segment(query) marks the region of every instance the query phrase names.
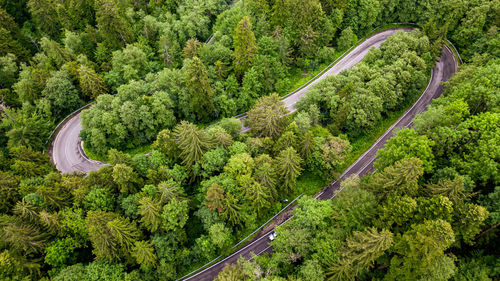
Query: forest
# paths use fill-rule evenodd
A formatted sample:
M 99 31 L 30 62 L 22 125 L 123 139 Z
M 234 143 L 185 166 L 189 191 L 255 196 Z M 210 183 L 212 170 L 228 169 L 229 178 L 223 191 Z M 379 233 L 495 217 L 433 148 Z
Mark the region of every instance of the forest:
M 327 280 L 500 280 L 500 167 L 500 0 L 437 1 L 405 0 L 63 0 L 0 0 L 0 199 L 0 280 L 90 281 L 105 280 L 177 280 L 215 258 L 233 253 L 232 247 L 300 195 L 290 221 L 276 227 L 277 238 L 270 243 L 274 252 L 226 266 L 214 280 L 322 281 Z M 397 130 L 384 149 L 378 150 L 373 173 L 344 180 L 334 200 L 315 200 L 312 196 L 341 175 L 423 92 L 445 43 L 455 45 L 464 63 L 444 86 L 444 93 L 412 121 L 412 127 Z M 61 174 L 47 153 L 57 124 L 76 110 L 92 102 L 81 114 L 81 137 L 88 155 L 107 164 L 95 172 Z M 414 28 L 395 33 L 352 68 L 317 82 L 298 102 L 292 114 L 281 100 L 367 36 L 397 26 Z M 247 132 L 241 134 L 242 122 L 233 116 L 246 113 Z

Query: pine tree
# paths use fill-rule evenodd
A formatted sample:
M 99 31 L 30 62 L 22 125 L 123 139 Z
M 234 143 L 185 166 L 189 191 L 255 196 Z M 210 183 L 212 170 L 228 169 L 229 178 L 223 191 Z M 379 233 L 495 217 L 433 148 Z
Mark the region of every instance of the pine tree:
M 127 253 L 130 252 L 137 239 L 140 237 L 140 232 L 135 223 L 136 222 L 132 222 L 127 218 L 123 218 L 119 216 L 113 220 L 106 223 L 106 227 L 107 227 L 114 240 L 118 242 L 123 251 Z
M 148 196 L 143 196 L 139 201 L 138 213 L 141 215 L 141 222 L 149 231 L 153 232 L 157 231 L 161 223 L 161 212 L 162 208 L 160 202 L 154 200 Z
M 196 116 L 198 121 L 205 122 L 210 121 L 214 110 L 213 90 L 210 84 L 205 66 L 198 57 L 194 57 L 185 65 L 184 69 L 186 77 L 186 84 L 189 94 L 189 104 Z
M 157 189 L 157 195 L 162 203 L 166 203 L 170 201 L 175 198 L 180 199 L 183 197 L 183 190 L 179 183 L 175 182 L 174 180 L 170 179 L 170 180 L 159 183 Z
M 257 164 L 258 159 L 257 161 L 256 159 L 256 168 L 254 173 L 254 177 L 259 184 L 267 189 L 272 197 L 275 198 L 277 197 L 276 185 L 277 181 L 276 176 L 276 172 L 271 162 L 265 162 L 261 164 Z
M 241 208 L 242 207 L 238 205 L 238 199 L 230 193 L 226 193 L 224 198 L 222 202 L 223 204 L 223 210 L 222 217 L 234 225 L 238 224 L 240 221 L 240 217 L 239 212 Z
M 255 37 L 252 31 L 252 27 L 248 16 L 244 16 L 236 28 L 235 33 L 233 40 L 234 44 L 234 51 L 233 55 L 235 72 L 240 75 L 242 75 L 249 69 L 254 58 L 257 54 L 258 47 L 257 46 Z
M 314 150 L 315 143 L 314 140 L 314 135 L 311 131 L 307 131 L 302 138 L 301 144 L 300 147 L 300 152 L 303 159 L 308 159 L 310 155 Z
M 96 99 L 99 95 L 107 93 L 108 90 L 104 79 L 91 68 L 84 65 L 80 65 L 78 69 L 78 79 L 81 90 L 84 95 L 93 99 Z
M 248 126 L 250 127 L 250 131 L 257 136 L 271 137 L 275 139 L 279 137 L 288 124 L 288 120 L 285 116 L 288 112 L 283 103 L 277 94 L 273 94 L 269 96 L 262 97 L 256 101 L 255 105 L 248 113 Z
M 13 213 L 27 222 L 35 223 L 38 222 L 39 218 L 38 211 L 38 207 L 34 205 L 27 201 L 23 198 L 22 200 L 17 202 L 14 207 L 13 209 Z
M 201 47 L 202 46 L 200 42 L 195 38 L 190 38 L 192 39 L 187 40 L 185 46 L 183 50 L 185 59 L 186 58 L 192 58 L 198 56 L 198 51 Z
M 150 242 L 146 241 L 136 241 L 131 254 L 136 260 L 136 261 L 141 267 L 146 268 L 155 267 L 158 259 L 155 253 L 155 250 Z
M 406 195 L 413 196 L 417 194 L 419 189 L 418 182 L 419 178 L 423 175 L 424 170 L 421 161 L 417 158 L 412 158 L 408 159 L 403 159 L 395 163 L 394 165 L 387 167 L 382 171 L 374 174 L 374 176 L 370 179 L 369 184 L 366 184 L 366 188 L 370 190 L 381 198 L 385 198 L 389 195 Z
M 372 266 L 375 260 L 381 256 L 384 252 L 392 246 L 393 240 L 393 234 L 389 231 L 385 229 L 379 232 L 376 228 L 369 228 L 362 232 L 355 231 L 347 240 L 347 247 L 342 251 L 342 255 L 339 260 L 331 265 L 327 273 L 329 276 L 329 280 L 352 280 L 362 272 Z
M 183 121 L 175 127 L 174 132 L 175 141 L 181 152 L 179 156 L 183 160 L 183 164 L 187 165 L 189 169 L 190 168 L 201 159 L 204 153 L 212 147 L 212 141 L 209 135 L 203 130 L 198 129 L 195 125 L 185 121 Z
M 112 49 L 117 49 L 124 46 L 125 44 L 132 43 L 133 36 L 132 32 L 125 22 L 120 16 L 118 8 L 113 0 L 96 0 L 95 4 L 96 16 L 96 20 L 98 28 L 106 42 L 108 46 Z
M 44 210 L 39 213 L 39 218 L 42 225 L 45 230 L 49 233 L 53 234 L 57 234 L 61 229 L 61 227 L 58 214 L 56 213 L 50 213 Z
M 9 244 L 11 248 L 22 253 L 27 254 L 41 254 L 45 248 L 47 242 L 45 234 L 41 232 L 38 228 L 28 224 L 21 222 L 14 222 L 7 223 L 1 230 L 1 240 Z
M 207 191 L 206 197 L 207 203 L 207 207 L 212 211 L 217 210 L 220 215 L 223 211 L 223 207 L 224 193 L 222 189 L 219 185 L 215 183 L 211 185 Z
M 290 147 L 285 150 L 280 152 L 276 160 L 277 169 L 282 181 L 283 185 L 283 190 L 287 192 L 291 191 L 295 187 L 297 178 L 300 174 L 302 170 L 301 164 L 302 160 L 295 150 L 294 148 Z
M 49 35 L 54 38 L 59 34 L 61 28 L 56 8 L 55 9 L 56 5 L 55 1 L 49 0 L 28 0 L 27 6 L 32 16 L 36 23 L 36 26 L 43 32 Z
M 436 183 L 430 183 L 425 186 L 426 192 L 430 195 L 435 195 L 440 194 L 445 196 L 449 198 L 454 204 L 458 204 L 463 203 L 465 199 L 471 195 L 467 194 L 464 188 L 465 180 L 464 176 L 456 176 L 453 180 L 447 179 L 441 180 Z
M 250 203 L 254 210 L 256 210 L 260 214 L 271 206 L 271 200 L 272 198 L 270 189 L 268 189 L 257 182 L 253 182 L 251 185 L 244 190 L 245 196 L 245 200 Z

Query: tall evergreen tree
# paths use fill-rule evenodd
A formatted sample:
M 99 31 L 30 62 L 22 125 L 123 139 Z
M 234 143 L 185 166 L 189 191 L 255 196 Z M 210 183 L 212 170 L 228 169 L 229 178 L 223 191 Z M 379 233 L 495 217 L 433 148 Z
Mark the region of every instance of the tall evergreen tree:
M 272 197 L 271 194 L 271 190 L 263 186 L 257 182 L 253 182 L 249 187 L 245 188 L 244 192 L 245 194 L 245 200 L 250 203 L 254 210 L 255 210 L 260 214 L 271 206 L 271 201 Z
M 133 33 L 121 17 L 117 6 L 113 0 L 96 0 L 95 3 L 96 16 L 96 20 L 98 28 L 106 42 L 108 46 L 112 49 L 117 49 L 124 46 L 126 44 L 132 43 L 133 37 Z
M 44 33 L 54 38 L 59 34 L 61 26 L 59 20 L 56 8 L 56 3 L 52 0 L 28 0 L 27 6 L 32 16 L 36 23 L 38 28 Z
M 162 208 L 160 202 L 156 201 L 148 196 L 143 196 L 139 201 L 138 213 L 141 215 L 141 222 L 149 231 L 153 232 L 157 231 L 161 223 L 161 214 Z
M 338 261 L 331 266 L 328 272 L 330 276 L 328 280 L 348 280 L 353 279 L 365 270 L 369 269 L 373 265 L 374 261 L 378 258 L 387 250 L 392 246 L 393 238 L 393 234 L 389 231 L 385 229 L 379 232 L 376 228 L 369 228 L 362 232 L 355 231 L 352 236 L 347 239 L 347 245 Z
M 146 269 L 156 266 L 157 262 L 157 257 L 155 253 L 155 250 L 150 242 L 146 241 L 136 241 L 131 254 L 136 260 L 138 264 L 142 267 Z
M 212 147 L 212 140 L 208 134 L 203 130 L 198 129 L 195 125 L 185 121 L 183 121 L 175 127 L 174 132 L 175 141 L 180 150 L 180 158 L 183 159 L 183 163 L 187 165 L 190 168 L 201 159 L 203 155 L 206 151 Z
M 214 184 L 211 185 L 207 191 L 206 197 L 205 197 L 207 201 L 207 207 L 212 211 L 216 210 L 220 213 L 221 213 L 223 212 L 223 208 L 224 192 L 220 185 L 214 183 Z
M 210 84 L 205 66 L 198 57 L 193 57 L 184 68 L 186 77 L 186 84 L 189 94 L 189 104 L 196 116 L 198 121 L 205 122 L 210 121 L 213 114 L 214 109 L 213 90 Z
M 94 99 L 96 99 L 99 95 L 107 93 L 107 87 L 105 82 L 103 78 L 98 74 L 90 67 L 84 65 L 80 65 L 78 69 L 78 81 L 82 92 L 84 96 Z
M 287 192 L 291 191 L 295 187 L 297 178 L 300 174 L 302 170 L 301 165 L 303 161 L 295 150 L 294 148 L 290 147 L 285 150 L 280 152 L 276 160 L 277 169 L 282 181 L 283 185 L 283 190 Z
M 233 40 L 234 47 L 233 60 L 234 68 L 237 74 L 242 75 L 249 69 L 252 63 L 254 58 L 257 54 L 258 47 L 256 43 L 256 39 L 253 33 L 251 24 L 249 16 L 245 16 L 238 24 L 236 28 L 235 33 Z
M 271 137 L 275 139 L 279 137 L 288 124 L 288 120 L 285 116 L 288 112 L 283 103 L 277 94 L 273 94 L 269 96 L 263 97 L 257 100 L 255 105 L 248 113 L 248 124 L 251 132 L 258 136 Z

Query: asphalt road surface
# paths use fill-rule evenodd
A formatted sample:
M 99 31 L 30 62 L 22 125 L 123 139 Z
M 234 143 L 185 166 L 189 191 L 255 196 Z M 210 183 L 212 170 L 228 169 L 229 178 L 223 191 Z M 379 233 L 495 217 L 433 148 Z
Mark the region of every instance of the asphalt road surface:
M 402 115 L 399 120 L 394 123 L 362 156 L 343 173 L 339 179 L 327 186 L 314 197 L 321 200 L 328 200 L 333 198 L 339 190 L 341 181 L 353 174 L 363 175 L 373 170 L 373 164 L 377 150 L 383 148 L 388 139 L 392 136 L 395 129 L 411 126 L 412 121 L 416 114 L 423 112 L 434 98 L 438 98 L 444 89 L 440 82 L 447 81 L 458 69 L 458 63 L 453 52 L 445 45 L 443 52 L 432 73 L 430 82 L 424 92 L 411 108 Z M 273 231 L 273 229 L 266 229 L 255 238 L 247 245 L 223 260 L 196 274 L 183 280 L 189 280 L 206 281 L 213 280 L 222 269 L 228 264 L 236 262 L 240 256 L 251 259 L 251 253 L 259 255 L 266 253 L 272 252 L 272 248 L 269 244 L 270 241 L 268 237 Z M 365 56 L 366 50 L 373 45 L 368 44 L 360 50 L 353 50 L 360 55 L 353 58 L 358 61 L 361 60 L 359 56 Z M 380 45 L 381 41 L 377 39 L 377 34 L 370 42 Z M 351 67 L 353 63 L 344 62 L 344 67 Z M 286 221 L 288 218 L 283 218 L 277 217 L 282 221 Z M 336 69 L 331 72 L 336 73 L 342 69 Z M 382 36 L 388 37 L 387 33 L 382 33 Z M 295 103 L 298 100 L 294 99 Z M 289 104 L 294 105 L 294 102 Z
M 49 150 L 52 162 L 55 164 L 57 169 L 63 173 L 82 172 L 87 173 L 91 171 L 97 170 L 104 164 L 87 158 L 83 154 L 81 150 L 81 141 L 79 134 L 82 128 L 80 121 L 80 113 L 78 113 L 63 124 L 59 130 L 57 131 Z
M 51 160 L 56 165 L 57 169 L 63 173 L 82 172 L 88 173 L 89 171 L 98 170 L 104 163 L 90 160 L 84 154 L 80 146 L 81 141 L 78 134 L 81 130 L 81 126 L 78 113 L 75 116 L 70 119 L 57 131 L 50 150 Z M 390 36 L 399 30 L 410 30 L 407 28 L 395 28 L 379 32 L 368 38 L 356 47 L 340 60 L 331 68 L 315 80 L 310 84 L 288 97 L 284 99 L 284 103 L 290 112 L 294 112 L 296 102 L 315 84 L 321 80 L 332 74 L 337 74 L 343 70 L 350 68 L 362 60 L 371 47 L 378 47 Z M 248 131 L 248 128 L 242 125 L 242 132 Z M 242 121 L 246 116 L 240 118 Z

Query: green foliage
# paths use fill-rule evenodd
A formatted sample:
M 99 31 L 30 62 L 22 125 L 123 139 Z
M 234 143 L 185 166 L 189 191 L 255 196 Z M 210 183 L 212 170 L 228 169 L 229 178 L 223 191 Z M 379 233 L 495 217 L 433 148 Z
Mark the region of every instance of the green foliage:
M 104 211 L 113 211 L 115 208 L 115 199 L 113 195 L 107 190 L 102 188 L 97 188 L 92 190 L 86 195 L 83 203 L 85 208 L 86 209 L 95 211 L 99 210 Z
M 157 257 L 154 251 L 154 249 L 151 243 L 147 241 L 136 241 L 131 254 L 136 260 L 138 264 L 139 264 L 144 268 L 148 268 L 152 266 L 155 266 L 157 261 Z
M 113 52 L 112 64 L 112 68 L 110 72 L 106 75 L 106 79 L 111 86 L 115 88 L 132 80 L 138 80 L 142 78 L 145 74 L 149 72 L 150 66 L 146 54 L 139 48 L 134 45 L 129 44 L 124 49 Z
M 99 259 L 106 259 L 110 261 L 116 261 L 128 256 L 132 247 L 139 237 L 140 233 L 135 224 L 129 220 L 125 219 L 114 213 L 99 211 L 89 211 L 85 220 L 91 243 L 92 243 L 94 255 Z
M 189 216 L 188 217 L 189 210 L 188 201 L 184 200 L 180 200 L 173 198 L 169 203 L 163 206 L 163 210 L 161 214 L 163 230 L 164 229 L 167 231 L 175 231 L 183 228 L 187 221 Z
M 365 270 L 372 266 L 375 260 L 381 256 L 387 250 L 392 246 L 393 240 L 393 234 L 389 231 L 385 229 L 379 232 L 374 228 L 370 228 L 362 232 L 355 231 L 351 237 L 347 238 L 346 248 L 339 262 L 332 264 L 327 273 L 329 276 L 329 280 L 338 280 L 353 279 Z
M 176 143 L 180 150 L 179 158 L 183 159 L 183 163 L 187 165 L 190 168 L 197 162 L 201 159 L 203 155 L 212 145 L 212 141 L 209 135 L 203 130 L 199 129 L 194 125 L 183 120 L 179 125 L 176 126 L 173 132 Z
M 196 120 L 202 122 L 206 122 L 210 121 L 214 109 L 213 94 L 213 90 L 210 85 L 205 67 L 199 58 L 195 56 L 185 64 L 183 69 L 186 76 L 186 85 L 189 96 L 185 98 L 188 100 L 188 105 L 196 117 Z
M 432 172 L 434 168 L 434 156 L 432 152 L 433 141 L 424 136 L 420 136 L 412 129 L 402 129 L 397 132 L 395 136 L 388 141 L 384 149 L 377 152 L 377 160 L 374 165 L 378 169 L 382 169 L 393 164 L 402 159 L 416 157 L 421 160 L 424 171 L 428 173 Z
M 295 150 L 294 148 L 290 147 L 280 152 L 276 160 L 277 170 L 279 176 L 280 176 L 282 183 L 281 189 L 286 192 L 289 192 L 295 188 L 296 182 L 297 177 L 299 176 L 302 170 L 301 165 L 303 161 Z
M 288 124 L 288 120 L 285 116 L 288 112 L 278 95 L 274 94 L 269 96 L 260 98 L 252 109 L 248 113 L 248 125 L 252 133 L 258 136 L 277 138 L 282 132 Z
M 235 136 L 241 131 L 241 121 L 237 119 L 233 118 L 224 118 L 226 119 L 221 120 L 220 124 L 219 124 L 226 132 L 234 137 Z
M 498 80 L 499 66 L 498 1 L 442 1 L 438 4 L 403 0 L 316 1 L 304 0 L 265 1 L 249 0 L 229 6 L 224 0 L 204 1 L 26 0 L 16 1 L 0 0 L 0 207 L 0 280 L 174 280 L 230 248 L 234 241 L 245 236 L 286 204 L 280 190 L 311 193 L 308 182 L 322 183 L 326 177 L 333 178 L 359 153 L 361 136 L 374 135 L 421 94 L 445 38 L 454 42 L 466 63 L 445 85 L 445 93 L 414 121 L 414 130 L 401 130 L 380 154 L 374 174 L 364 178 L 350 177 L 344 180 L 334 200 L 320 201 L 302 198 L 292 212 L 294 216 L 277 228 L 278 237 L 272 242 L 275 253 L 228 266 L 216 280 L 323 280 L 327 279 L 428 280 L 497 280 L 498 192 Z M 285 106 L 274 93 L 287 93 L 290 81 L 305 80 L 317 73 L 319 65 L 334 60 L 334 46 L 340 54 L 378 25 L 392 22 L 416 22 L 424 32 L 398 32 L 354 67 L 313 85 L 297 106 L 299 111 L 290 126 Z M 95 98 L 96 104 L 81 114 L 83 130 L 80 135 L 90 149 L 101 156 L 108 155 L 110 165 L 87 175 L 58 175 L 43 150 L 47 150 L 46 140 L 54 125 L 68 113 Z M 185 122 L 173 130 L 179 120 L 208 123 L 249 110 L 256 102 L 244 127 L 238 119 L 227 119 L 205 131 Z M 138 148 L 157 139 L 147 155 L 137 154 Z M 308 169 L 300 186 L 294 187 L 303 167 Z M 200 43 L 214 30 L 210 43 Z M 252 135 L 239 133 L 248 126 Z
M 233 55 L 233 62 L 236 73 L 241 75 L 249 68 L 252 63 L 254 58 L 257 53 L 258 46 L 257 46 L 255 37 L 252 31 L 252 25 L 248 16 L 244 16 L 241 20 L 236 27 L 235 32 L 233 39 L 234 50 Z
M 100 154 L 105 154 L 109 148 L 123 149 L 127 147 L 133 147 L 153 140 L 161 129 L 174 127 L 175 123 L 175 117 L 172 110 L 172 101 L 167 93 L 160 91 L 154 92 L 151 96 L 147 95 L 147 85 L 143 82 L 133 81 L 128 84 L 119 87 L 117 96 L 113 97 L 106 94 L 102 94 L 98 97 L 96 103 L 92 108 L 81 113 L 82 126 L 83 128 L 81 132 L 82 139 Z
M 385 280 L 398 280 L 401 278 L 407 278 L 420 277 L 434 270 L 434 266 L 437 261 L 445 257 L 444 251 L 456 240 L 452 230 L 451 226 L 448 222 L 441 220 L 429 220 L 422 224 L 414 225 L 411 230 L 407 232 L 402 236 L 401 240 L 396 243 L 395 250 L 402 257 L 392 257 L 390 270 L 386 276 Z
M 46 253 L 44 261 L 48 264 L 54 267 L 62 267 L 73 264 L 76 260 L 76 258 L 74 250 L 80 246 L 78 243 L 71 238 L 67 238 L 63 239 L 54 240 L 46 249 Z
M 161 223 L 161 207 L 162 209 L 161 203 L 155 200 L 148 196 L 143 196 L 139 201 L 138 212 L 141 216 L 141 222 L 145 228 L 152 232 L 157 231 Z
M 222 223 L 217 223 L 212 225 L 209 229 L 209 235 L 212 242 L 214 244 L 220 249 L 223 249 L 231 245 L 233 238 L 232 234 L 229 228 L 228 228 Z

